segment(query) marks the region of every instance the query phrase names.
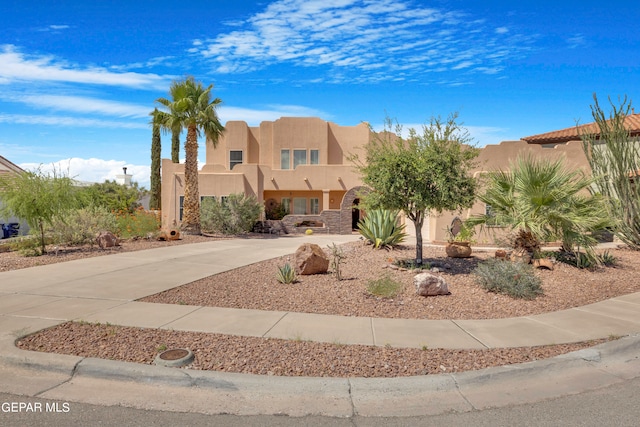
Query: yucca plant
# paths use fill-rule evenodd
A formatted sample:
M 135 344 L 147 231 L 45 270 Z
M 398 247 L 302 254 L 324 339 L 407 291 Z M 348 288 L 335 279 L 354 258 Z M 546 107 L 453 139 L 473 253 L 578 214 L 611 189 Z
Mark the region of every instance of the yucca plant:
M 276 279 L 281 283 L 286 284 L 290 284 L 296 282 L 296 275 L 295 270 L 288 262 L 284 266 L 278 267 L 278 271 L 276 275 Z
M 359 231 L 362 236 L 374 245 L 374 248 L 388 247 L 396 245 L 400 243 L 405 239 L 407 235 L 404 231 L 405 225 L 398 225 L 397 220 L 398 211 L 379 209 L 375 209 L 368 212 L 365 218 L 358 222 Z

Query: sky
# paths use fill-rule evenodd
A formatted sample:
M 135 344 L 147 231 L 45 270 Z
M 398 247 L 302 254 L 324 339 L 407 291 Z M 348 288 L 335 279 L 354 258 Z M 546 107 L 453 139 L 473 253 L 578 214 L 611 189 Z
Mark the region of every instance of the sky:
M 31 0 L 4 0 L 0 20 L 0 155 L 26 169 L 55 167 L 80 181 L 101 182 L 122 173 L 123 166 L 141 186 L 149 188 L 151 131 L 149 116 L 159 97 L 168 97 L 170 82 L 193 76 L 205 86 L 213 84 L 212 94 L 223 101 L 218 110 L 220 121 L 241 120 L 252 126 L 284 116 L 318 117 L 347 127 L 366 121 L 379 130 L 387 116 L 408 128 L 419 128 L 433 117 L 456 113 L 479 147 L 590 122 L 594 92 L 606 107 L 608 98 L 629 97 L 632 101 L 640 95 L 640 33 L 637 26 L 640 10 L 630 1 L 579 1 L 341 0 L 197 0 L 182 2 L 158 0 L 58 0 L 54 2 Z M 170 158 L 170 135 L 162 135 L 162 158 Z M 200 139 L 199 160 L 204 161 L 206 148 Z

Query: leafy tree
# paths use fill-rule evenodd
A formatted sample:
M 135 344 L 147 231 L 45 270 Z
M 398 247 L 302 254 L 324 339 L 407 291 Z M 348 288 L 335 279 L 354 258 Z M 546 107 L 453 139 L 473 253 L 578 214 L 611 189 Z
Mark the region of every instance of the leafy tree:
M 105 208 L 112 212 L 124 212 L 131 213 L 140 206 L 138 200 L 147 193 L 147 190 L 140 188 L 135 181 L 130 187 L 114 181 L 107 180 L 103 183 L 96 183 L 86 187 L 77 188 L 76 191 L 81 207 L 96 206 Z
M 151 187 L 150 208 L 156 210 L 161 208 L 161 143 L 160 126 L 157 122 L 157 116 L 158 110 L 156 109 L 151 113 L 152 119 L 152 133 L 151 156 L 151 170 L 150 183 Z
M 460 210 L 473 204 L 477 182 L 469 173 L 478 154 L 478 149 L 465 145 L 471 141 L 469 134 L 457 121 L 458 116 L 455 112 L 444 121 L 439 117 L 431 119 L 429 124 L 423 126 L 422 134 L 418 134 L 414 129 L 410 129 L 408 139 L 403 139 L 401 135 L 402 127 L 397 125 L 394 133 L 391 120 L 387 118 L 384 132 L 375 135 L 365 148 L 366 157 L 363 161 L 356 156 L 350 156 L 362 176 L 363 181 L 372 191 L 364 197 L 365 207 L 395 210 L 402 210 L 415 225 L 417 242 L 416 249 L 416 264 L 422 264 L 422 229 L 425 218 L 432 211 L 439 212 Z
M 598 129 L 597 133 L 582 133 L 583 148 L 595 178 L 595 188 L 602 194 L 608 198 L 608 206 L 609 215 L 619 221 L 615 229 L 615 234 L 630 247 L 636 250 L 640 250 L 640 186 L 638 182 L 640 171 L 640 138 L 631 136 L 625 122 L 631 110 L 631 101 L 627 101 L 626 96 L 617 107 L 609 98 L 612 110 L 608 118 L 600 106 L 594 93 L 594 103 L 591 107 L 593 118 Z
M 25 220 L 35 234 L 39 235 L 40 247 L 40 254 L 46 254 L 45 227 L 50 225 L 55 217 L 75 207 L 77 201 L 73 187 L 73 181 L 67 176 L 61 175 L 55 171 L 51 174 L 45 174 L 39 169 L 35 171 L 26 171 L 19 174 L 0 174 L 0 198 L 2 205 L 0 213 L 4 215 L 17 217 Z
M 198 169 L 197 165 L 198 151 L 198 136 L 203 132 L 207 140 L 216 147 L 220 136 L 224 130 L 218 118 L 216 108 L 221 102 L 220 98 L 211 99 L 212 84 L 205 88 L 191 76 L 182 81 L 175 81 L 171 84 L 170 91 L 171 100 L 166 98 L 159 98 L 155 101 L 165 109 L 157 113 L 158 122 L 166 131 L 187 128 L 187 135 L 185 145 L 185 189 L 184 194 L 182 230 L 185 234 L 201 234 L 200 217 L 200 205 L 198 183 Z
M 487 176 L 486 189 L 478 198 L 491 207 L 491 214 L 475 216 L 466 221 L 469 225 L 488 224 L 499 224 L 516 231 L 523 244 L 528 247 L 539 248 L 541 242 L 561 240 L 564 251 L 573 253 L 577 249 L 584 248 L 590 260 L 597 262 L 597 258 L 593 250 L 597 242 L 593 234 L 613 224 L 606 212 L 605 199 L 599 195 L 590 193 L 589 188 L 593 181 L 581 171 L 567 169 L 561 159 L 553 161 L 546 159 L 537 160 L 530 157 L 520 157 L 511 164 L 508 171 L 494 171 Z

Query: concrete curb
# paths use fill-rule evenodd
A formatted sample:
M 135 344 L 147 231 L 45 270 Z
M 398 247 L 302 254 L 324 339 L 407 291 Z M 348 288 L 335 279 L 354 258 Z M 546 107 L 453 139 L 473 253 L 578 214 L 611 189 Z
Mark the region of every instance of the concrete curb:
M 335 378 L 279 377 L 180 369 L 124 362 L 25 351 L 15 347 L 11 338 L 0 340 L 0 366 L 23 370 L 30 375 L 37 376 L 45 371 L 64 374 L 66 378 L 57 385 L 37 394 L 44 397 L 109 404 L 109 394 L 117 390 L 116 404 L 152 409 L 154 399 L 161 394 L 179 395 L 180 399 L 164 409 L 220 414 L 251 415 L 287 414 L 291 416 L 320 415 L 336 417 L 424 416 L 452 412 L 463 412 L 528 403 L 598 389 L 640 376 L 640 333 L 591 348 L 539 361 L 459 373 L 397 378 Z M 87 394 L 88 386 L 92 389 L 90 399 Z

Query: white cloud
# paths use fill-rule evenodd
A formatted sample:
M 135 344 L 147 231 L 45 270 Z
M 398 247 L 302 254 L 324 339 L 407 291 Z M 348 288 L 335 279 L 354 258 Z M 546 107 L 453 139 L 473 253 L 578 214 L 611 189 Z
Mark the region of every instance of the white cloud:
M 20 97 L 14 97 L 13 101 L 25 103 L 33 107 L 75 112 L 89 114 L 94 113 L 122 117 L 135 117 L 137 118 L 148 117 L 150 111 L 150 107 L 127 103 L 75 96 L 51 95 L 34 94 Z
M 579 33 L 573 36 L 568 38 L 566 41 L 570 49 L 574 49 L 586 45 L 586 40 L 584 35 Z
M 24 163 L 17 165 L 26 170 L 34 170 L 39 168 L 46 173 L 53 173 L 54 169 L 58 173 L 62 173 L 78 181 L 97 183 L 101 183 L 107 180 L 115 180 L 117 175 L 123 175 L 123 167 L 127 167 L 127 173 L 132 175 L 132 180 L 149 190 L 150 170 L 150 166 L 146 165 L 134 165 L 121 160 L 106 160 L 94 158 L 88 159 L 73 157 L 46 164 Z
M 190 52 L 198 52 L 211 62 L 217 73 L 235 73 L 248 72 L 284 62 L 303 67 L 325 66 L 352 73 L 343 77 L 352 81 L 354 76 L 362 81 L 392 80 L 400 70 L 423 76 L 426 71 L 442 68 L 469 73 L 477 72 L 478 68 L 470 68 L 469 63 L 487 69 L 499 70 L 508 57 L 521 53 L 527 49 L 526 37 L 512 36 L 506 27 L 496 28 L 461 12 L 427 8 L 402 0 L 280 0 L 269 4 L 262 12 L 254 14 L 240 26 L 236 25 L 231 32 L 218 34 L 215 38 L 207 40 L 199 39 L 194 41 Z M 502 52 L 498 57 L 493 54 L 498 50 Z
M 44 81 L 49 82 L 63 82 L 139 88 L 146 89 L 166 89 L 171 80 L 171 76 L 162 76 L 155 74 L 145 74 L 130 72 L 112 72 L 102 67 L 83 67 L 56 59 L 50 56 L 28 56 L 19 52 L 14 45 L 4 45 L 0 50 L 0 83 L 6 83 L 23 81 L 30 82 Z
M 146 129 L 150 127 L 147 123 L 118 121 L 94 119 L 74 117 L 65 116 L 41 115 L 5 114 L 0 113 L 0 123 L 35 125 L 68 126 L 73 127 L 90 127 L 107 128 Z

